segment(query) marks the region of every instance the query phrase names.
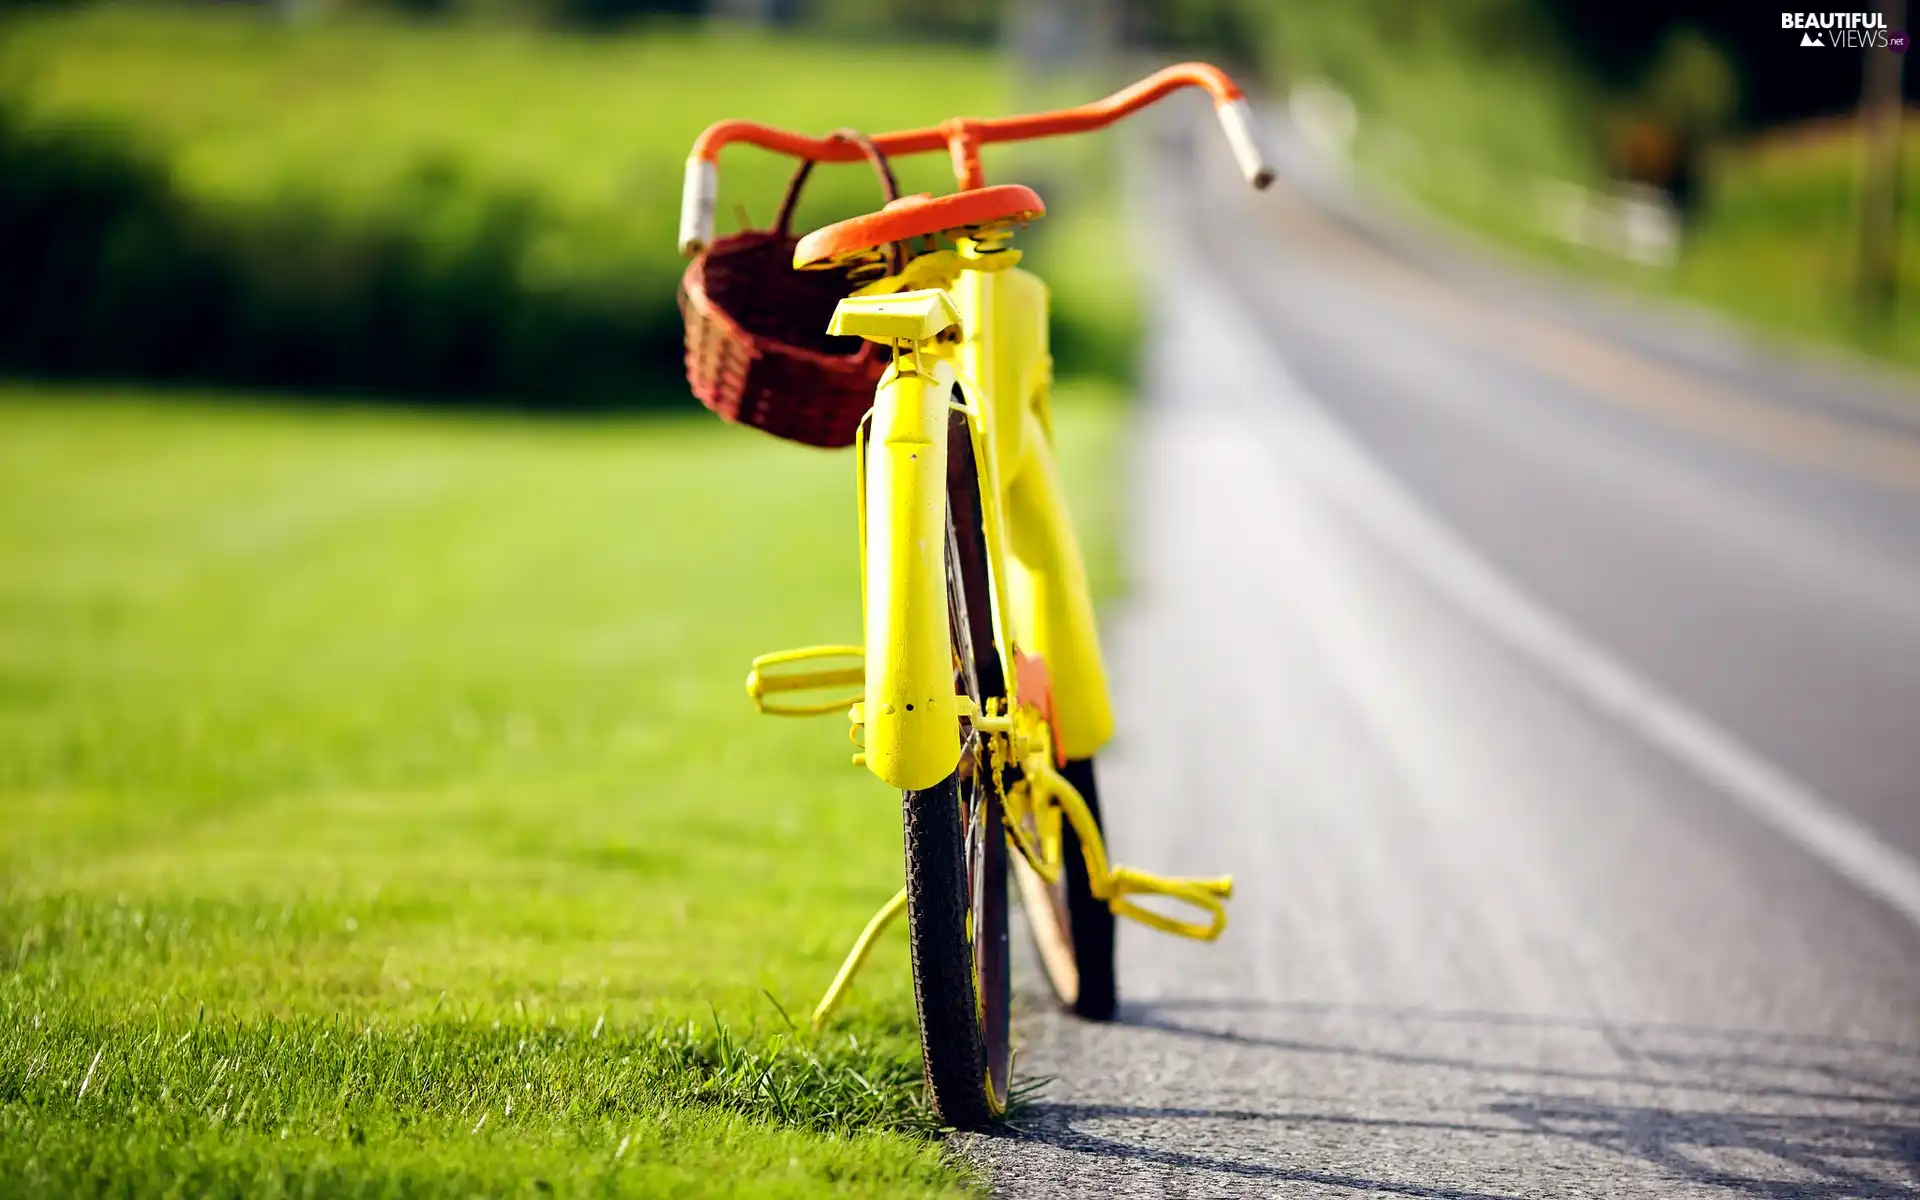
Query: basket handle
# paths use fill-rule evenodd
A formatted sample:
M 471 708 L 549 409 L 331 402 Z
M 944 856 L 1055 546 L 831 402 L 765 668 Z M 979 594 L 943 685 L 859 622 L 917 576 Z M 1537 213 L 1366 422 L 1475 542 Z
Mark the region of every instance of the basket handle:
M 828 137 L 834 140 L 851 141 L 859 147 L 874 169 L 879 179 L 885 200 L 889 204 L 899 198 L 898 184 L 887 158 L 870 137 L 859 131 L 848 128 L 832 130 Z M 802 189 L 816 163 L 814 159 L 803 159 L 790 180 L 774 221 L 773 229 L 783 237 L 791 237 L 791 219 Z M 888 243 L 888 270 L 891 275 L 903 271 L 905 258 L 903 249 L 899 243 Z

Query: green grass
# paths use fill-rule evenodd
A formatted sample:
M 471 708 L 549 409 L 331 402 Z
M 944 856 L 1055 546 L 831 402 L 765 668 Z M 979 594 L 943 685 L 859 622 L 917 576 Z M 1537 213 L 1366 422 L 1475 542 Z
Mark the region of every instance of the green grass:
M 568 425 L 14 388 L 0 405 L 0 891 L 0 1190 L 125 1195 L 331 1193 L 932 1194 L 965 1185 L 967 1173 L 926 1136 L 904 950 L 883 943 L 832 1031 L 794 1035 L 781 1015 L 808 1009 L 866 916 L 899 884 L 898 800 L 851 766 L 836 722 L 758 719 L 739 690 L 747 658 L 769 648 L 858 637 L 850 461 L 702 419 Z M 1117 579 L 1106 470 L 1121 410 L 1112 400 L 1066 398 L 1058 427 L 1098 579 Z
M 1910 117 L 1904 146 L 1899 256 L 1900 294 L 1894 310 L 1877 316 L 1863 310 L 1856 295 L 1857 239 L 1856 208 L 1860 149 L 1849 125 L 1792 133 L 1727 148 L 1717 157 L 1710 207 L 1667 287 L 1677 295 L 1725 309 L 1761 327 L 1803 341 L 1828 343 L 1908 367 L 1920 367 L 1920 135 Z

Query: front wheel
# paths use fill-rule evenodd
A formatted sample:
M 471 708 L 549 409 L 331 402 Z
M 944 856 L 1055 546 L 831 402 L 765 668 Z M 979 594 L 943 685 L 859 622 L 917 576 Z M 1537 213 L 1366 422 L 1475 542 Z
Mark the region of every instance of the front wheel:
M 1005 1109 L 1010 1076 L 1010 959 L 1008 935 L 1008 852 L 999 790 L 993 787 L 980 733 L 963 723 L 961 756 L 952 775 L 930 789 L 903 793 L 909 940 L 926 1084 L 932 1108 L 947 1124 L 966 1129 L 984 1128 Z M 951 413 L 946 564 L 955 689 L 979 703 L 1006 695 L 991 620 L 990 582 L 972 446 L 963 415 Z
M 931 789 L 904 793 L 909 941 L 927 1090 L 933 1110 L 944 1122 L 962 1129 L 986 1128 L 1005 1107 L 1011 1061 L 1006 872 L 1007 851 L 997 798 L 976 771 L 964 779 L 959 771 Z

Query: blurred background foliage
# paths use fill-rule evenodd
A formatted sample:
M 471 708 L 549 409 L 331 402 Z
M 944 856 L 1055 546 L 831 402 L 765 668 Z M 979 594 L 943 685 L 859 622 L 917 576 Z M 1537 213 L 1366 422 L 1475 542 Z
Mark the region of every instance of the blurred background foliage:
M 709 119 L 737 114 L 804 128 L 893 127 L 1088 95 L 1113 82 L 1124 59 L 1198 53 L 1222 59 L 1277 96 L 1306 80 L 1332 80 L 1361 114 L 1354 160 L 1463 224 L 1566 257 L 1513 215 L 1542 180 L 1637 182 L 1666 191 L 1691 224 L 1686 260 L 1656 284 L 1780 322 L 1855 329 L 1844 302 L 1852 190 L 1848 123 L 1803 127 L 1793 139 L 1761 136 L 1780 125 L 1844 111 L 1859 96 L 1858 54 L 1793 55 L 1773 16 L 1715 3 L 1580 5 L 1568 0 L 1459 0 L 1412 6 L 1375 0 L 797 0 L 279 0 L 271 4 L 88 4 L 14 0 L 0 33 L 0 370 L 32 376 L 94 376 L 578 408 L 681 403 L 672 229 L 684 149 Z M 1095 143 L 993 161 L 1041 187 L 1054 212 L 1028 242 L 1057 291 L 1060 371 L 1125 378 L 1138 321 L 1126 267 L 1102 246 L 1120 228 L 1104 148 Z M 728 158 L 721 213 L 768 221 L 785 166 L 745 152 Z M 876 193 L 859 168 L 825 171 L 799 222 L 807 226 L 871 206 Z M 947 187 L 939 161 L 902 164 L 910 188 Z M 1899 320 L 1865 341 L 1903 343 Z
M 717 116 L 743 115 L 809 128 L 911 124 L 1006 107 L 1001 71 L 978 51 L 930 48 L 908 60 L 867 55 L 840 43 L 803 45 L 674 29 L 599 38 L 485 22 L 419 23 L 357 14 L 293 27 L 255 10 L 86 8 L 18 19 L 4 50 L 13 87 L 0 117 L 0 233 L 11 268 L 0 290 L 0 359 L 18 371 L 509 400 L 574 406 L 629 403 L 672 393 L 678 373 L 674 233 L 681 164 L 695 133 Z M 722 217 L 768 223 L 791 163 L 736 152 L 723 173 Z M 864 167 L 822 170 L 797 218 L 801 228 L 878 205 L 879 189 Z M 932 158 L 900 163 L 903 186 L 940 188 L 943 165 Z M 938 90 L 915 86 L 929 69 L 944 81 Z

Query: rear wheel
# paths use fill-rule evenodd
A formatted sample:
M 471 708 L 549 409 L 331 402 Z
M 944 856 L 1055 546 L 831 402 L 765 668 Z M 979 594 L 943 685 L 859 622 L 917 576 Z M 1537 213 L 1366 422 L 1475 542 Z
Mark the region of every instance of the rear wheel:
M 1115 918 L 1107 904 L 1093 896 L 1080 841 L 1069 824 L 1062 827 L 1064 867 L 1058 882 L 1048 885 L 1019 855 L 1012 856 L 1023 905 L 1048 982 L 1059 1002 L 1084 1018 L 1103 1021 L 1113 1018 L 1117 1003 L 1114 950 Z M 1062 773 L 1086 801 L 1097 827 L 1103 828 L 1092 758 L 1069 760 Z
M 963 722 L 961 756 L 952 775 L 930 789 L 903 793 L 909 940 L 929 1102 L 942 1120 L 961 1129 L 987 1126 L 1005 1107 L 1011 1065 L 1007 863 L 1009 858 L 998 791 L 990 783 L 985 748 L 979 734 Z M 971 442 L 963 416 L 955 412 L 950 440 L 947 568 L 956 691 L 980 701 L 1006 693 L 993 638 L 990 590 Z

